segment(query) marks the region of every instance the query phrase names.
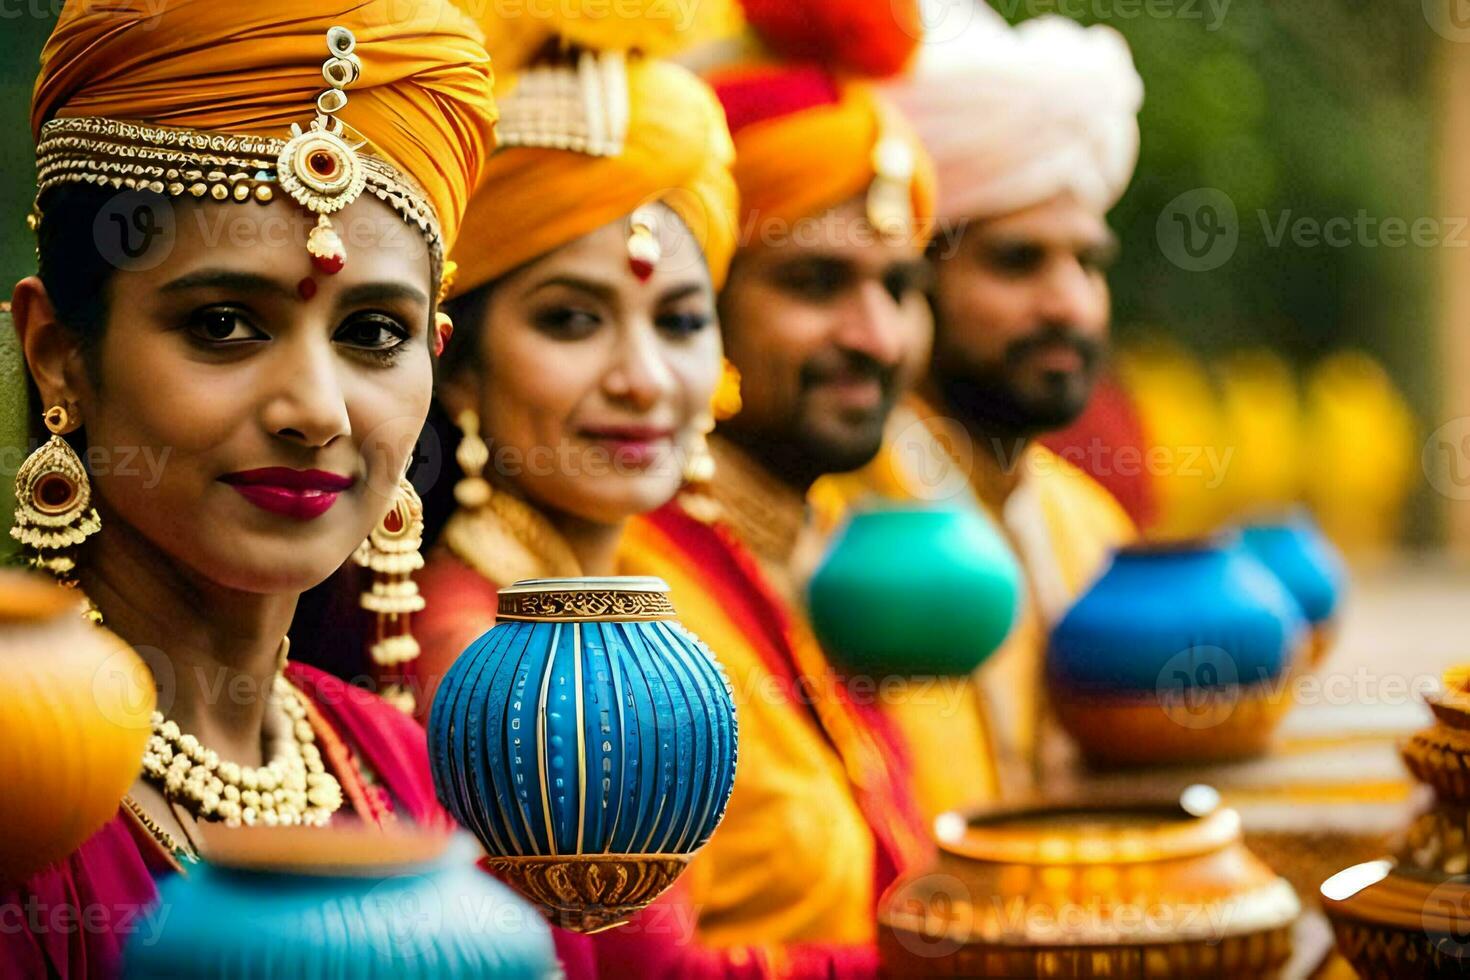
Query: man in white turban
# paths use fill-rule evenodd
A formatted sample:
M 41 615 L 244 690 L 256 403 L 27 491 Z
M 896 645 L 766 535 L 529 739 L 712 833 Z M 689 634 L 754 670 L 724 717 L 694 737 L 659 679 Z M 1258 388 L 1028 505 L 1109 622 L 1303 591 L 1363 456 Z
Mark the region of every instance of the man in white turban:
M 930 34 L 913 72 L 888 87 L 888 95 L 910 119 L 937 164 L 937 228 L 931 249 L 935 334 L 927 381 L 891 421 L 887 451 L 862 474 L 818 488 L 812 503 L 827 514 L 871 492 L 908 500 L 965 499 L 989 514 L 1010 540 L 1027 573 L 1026 606 L 1008 642 L 969 680 L 952 682 L 968 690 L 893 699 L 889 712 L 908 737 L 918 775 L 916 794 L 930 812 L 1029 790 L 1040 763 L 1042 657 L 1050 627 L 1100 571 L 1111 551 L 1136 533 L 1122 508 L 1098 483 L 1034 441 L 1037 435 L 1070 424 L 1085 408 L 1108 346 L 1109 295 L 1105 272 L 1116 245 L 1104 218 L 1131 179 L 1139 144 L 1136 116 L 1144 93 L 1126 43 L 1116 31 L 1048 15 L 1012 28 L 981 3 L 958 38 L 944 31 L 962 11 L 925 9 Z

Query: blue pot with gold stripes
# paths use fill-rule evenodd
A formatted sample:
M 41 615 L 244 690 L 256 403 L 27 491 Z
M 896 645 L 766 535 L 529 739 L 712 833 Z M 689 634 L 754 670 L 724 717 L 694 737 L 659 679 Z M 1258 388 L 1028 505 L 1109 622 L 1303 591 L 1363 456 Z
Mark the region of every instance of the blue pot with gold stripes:
M 525 580 L 499 592 L 498 624 L 466 649 L 447 673 L 433 702 L 428 732 L 432 769 L 439 798 L 459 822 L 474 832 L 487 852 L 489 868 L 535 903 L 558 926 L 588 933 L 622 923 L 668 887 L 719 824 L 733 786 L 736 758 L 736 720 L 729 683 L 710 650 L 676 621 L 667 584 L 658 578 L 621 578 Z

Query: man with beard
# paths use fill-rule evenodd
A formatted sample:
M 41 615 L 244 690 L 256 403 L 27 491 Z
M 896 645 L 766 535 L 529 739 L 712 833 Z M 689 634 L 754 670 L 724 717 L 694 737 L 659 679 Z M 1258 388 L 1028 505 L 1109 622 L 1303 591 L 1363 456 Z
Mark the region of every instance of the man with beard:
M 1041 17 L 1012 29 L 982 5 L 964 36 L 927 45 L 913 74 L 888 89 L 936 160 L 938 229 L 929 248 L 935 333 L 929 378 L 889 421 L 889 445 L 880 459 L 858 476 L 818 486 L 813 502 L 829 512 L 866 493 L 930 501 L 968 499 L 994 518 L 1021 558 L 1029 588 L 1020 622 L 1005 645 L 970 679 L 951 682 L 977 694 L 943 717 L 926 704 L 891 703 L 887 711 L 903 731 L 917 765 L 916 792 L 928 812 L 1029 790 L 1039 761 L 1043 710 L 1041 661 L 1050 627 L 1102 569 L 1112 549 L 1134 537 L 1132 522 L 1099 484 L 1036 442 L 1036 436 L 1069 425 L 1085 409 L 1108 350 L 1109 295 L 1105 272 L 1116 245 L 1104 218 L 1129 181 L 1136 161 L 1142 85 L 1124 40 L 1108 27 L 1083 28 L 1061 17 Z
M 661 512 L 631 522 L 620 561 L 623 573 L 656 575 L 667 581 L 682 623 L 709 644 L 730 678 L 739 720 L 740 750 L 734 789 L 724 823 L 693 861 L 684 885 L 689 905 L 699 910 L 697 936 L 707 945 L 761 950 L 761 974 L 869 977 L 877 974 L 875 903 L 885 886 L 929 854 L 928 832 L 913 804 L 902 744 L 879 709 L 841 683 L 809 630 L 792 567 L 806 521 L 808 489 L 823 474 L 862 467 L 877 454 L 910 351 L 927 346 L 931 329 L 924 248 L 932 214 L 932 169 L 920 143 L 898 113 L 878 102 L 870 87 L 848 80 L 855 72 L 898 71 L 914 48 L 913 31 L 884 6 L 867 24 L 874 37 L 855 42 L 854 16 L 835 18 L 851 28 L 845 38 L 818 39 L 805 50 L 866 57 L 833 66 L 744 64 L 707 75 L 725 108 L 736 150 L 734 173 L 742 203 L 741 245 L 718 303 L 727 355 L 741 376 L 741 409 L 709 438 L 715 470 Z M 756 31 L 797 9 L 789 5 L 748 4 L 746 14 Z M 793 47 L 790 36 L 764 39 L 779 52 Z M 787 27 L 813 28 L 823 20 L 815 14 Z M 814 1 L 799 11 L 843 4 Z

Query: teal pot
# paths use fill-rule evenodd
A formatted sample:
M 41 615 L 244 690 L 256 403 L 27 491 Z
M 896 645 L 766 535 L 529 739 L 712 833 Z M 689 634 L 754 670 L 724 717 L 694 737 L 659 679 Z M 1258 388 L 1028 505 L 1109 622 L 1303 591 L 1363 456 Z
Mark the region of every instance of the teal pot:
M 840 531 L 809 584 L 809 608 L 814 629 L 833 663 L 848 676 L 967 676 L 999 647 L 1017 620 L 1023 579 L 1017 561 L 991 521 L 975 509 L 911 506 L 857 511 Z
M 141 918 L 125 949 L 124 980 L 164 977 L 216 978 L 279 977 L 331 980 L 491 978 L 495 980 L 550 980 L 561 975 L 549 929 L 539 912 L 474 863 L 478 852 L 467 836 L 428 850 L 400 836 L 352 830 L 247 829 L 210 835 L 234 852 L 225 863 L 204 863 L 161 882 L 159 906 Z M 234 848 L 234 834 L 249 846 Z M 243 849 L 250 857 L 237 862 Z

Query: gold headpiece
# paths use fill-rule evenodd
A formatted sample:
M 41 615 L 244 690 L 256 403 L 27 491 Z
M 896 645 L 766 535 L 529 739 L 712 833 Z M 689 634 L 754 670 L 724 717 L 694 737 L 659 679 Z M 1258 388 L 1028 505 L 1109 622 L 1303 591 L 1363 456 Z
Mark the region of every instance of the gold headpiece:
M 912 237 L 916 223 L 912 195 L 912 183 L 917 166 L 913 149 L 892 127 L 887 109 L 880 107 L 879 115 L 880 135 L 873 147 L 871 159 L 874 176 L 867 193 L 866 209 L 869 222 L 884 238 L 902 240 Z
M 436 277 L 443 266 L 443 238 L 433 206 L 415 181 L 382 159 L 358 152 L 364 144 L 348 142 L 342 120 L 335 116 L 348 102 L 346 90 L 362 73 L 351 30 L 334 26 L 327 33 L 328 58 L 321 69 L 329 87 L 317 98 L 317 114 L 305 130 L 293 123 L 289 139 L 211 133 L 96 117 L 56 118 L 43 125 L 37 145 L 37 193 L 29 224 L 34 231 L 43 220 L 42 197 L 53 187 L 79 183 L 224 202 L 271 202 L 279 190 L 319 218 L 306 243 L 316 267 L 327 274 L 341 270 L 346 251 L 328 216 L 354 202 L 364 190 L 388 204 L 427 239 Z
M 624 151 L 630 116 L 626 59 L 623 51 L 578 50 L 574 62 L 558 62 L 532 65 L 521 72 L 513 90 L 499 101 L 500 113 L 497 129 L 499 147 L 537 147 L 575 151 L 593 156 L 618 156 Z
M 626 243 L 630 269 L 641 282 L 648 282 L 662 257 L 662 248 L 657 236 L 658 230 L 658 212 L 653 206 L 645 205 L 634 210 L 629 217 L 629 236 Z

